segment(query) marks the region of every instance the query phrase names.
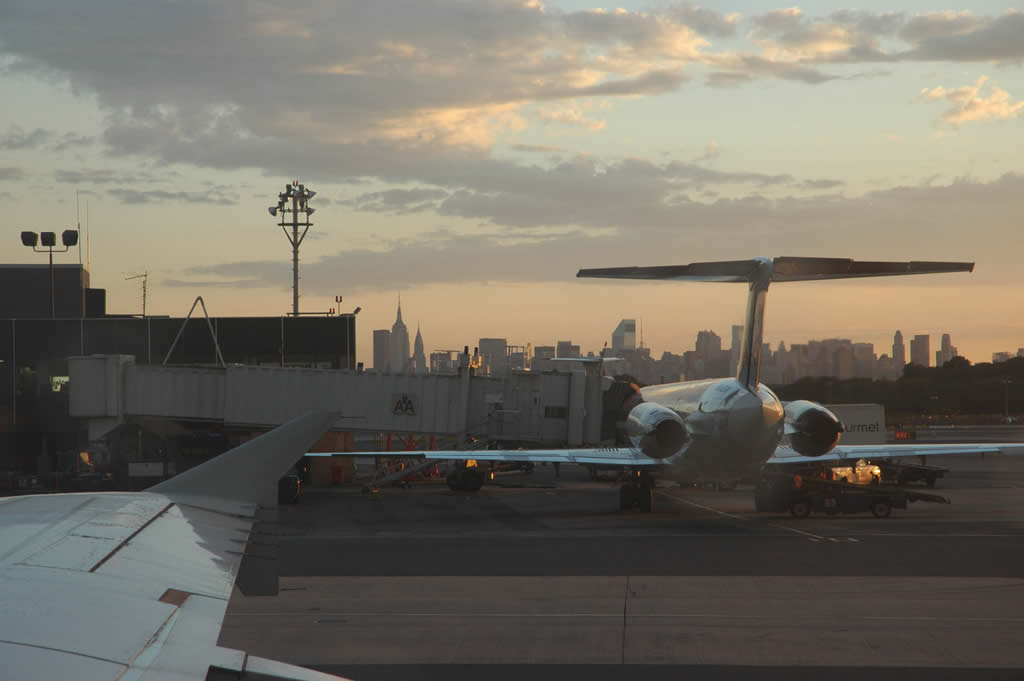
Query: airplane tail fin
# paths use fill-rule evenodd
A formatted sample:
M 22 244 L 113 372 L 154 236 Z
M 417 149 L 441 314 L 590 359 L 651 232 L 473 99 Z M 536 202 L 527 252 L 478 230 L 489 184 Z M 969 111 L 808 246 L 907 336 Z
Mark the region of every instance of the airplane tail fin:
M 289 470 L 330 427 L 337 414 L 315 411 L 296 418 L 258 437 L 219 455 L 204 463 L 151 487 L 148 491 L 171 495 L 182 495 L 223 499 L 268 506 L 277 505 L 277 480 Z
M 737 379 L 751 390 L 757 391 L 761 359 L 765 297 L 769 286 L 773 282 L 806 281 L 973 271 L 974 263 L 917 261 L 899 262 L 857 261 L 849 259 L 805 257 L 778 257 L 773 259 L 757 258 L 748 260 L 693 263 L 686 265 L 581 269 L 576 277 L 652 280 L 748 283 L 749 290 L 742 347 L 737 372 Z

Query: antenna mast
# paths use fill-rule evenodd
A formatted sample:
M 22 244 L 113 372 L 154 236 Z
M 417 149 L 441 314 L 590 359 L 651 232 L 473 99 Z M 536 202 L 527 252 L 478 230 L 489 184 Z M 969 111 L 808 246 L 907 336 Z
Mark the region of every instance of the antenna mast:
M 146 318 L 147 287 L 148 289 L 148 270 L 146 272 L 139 274 L 124 277 L 127 280 L 142 279 L 142 316 Z

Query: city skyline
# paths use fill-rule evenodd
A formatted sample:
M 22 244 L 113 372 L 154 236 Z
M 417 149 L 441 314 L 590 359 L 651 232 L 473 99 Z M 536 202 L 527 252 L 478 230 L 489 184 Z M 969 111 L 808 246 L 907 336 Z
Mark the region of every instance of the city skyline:
M 149 271 L 147 310 L 156 315 L 182 315 L 199 294 L 216 315 L 281 315 L 291 310 L 291 254 L 267 208 L 285 183 L 298 181 L 316 189 L 314 224 L 302 245 L 300 308 L 305 312 L 329 310 L 337 295 L 361 310 L 359 360 L 371 362 L 371 329 L 390 328 L 398 291 L 417 309 L 430 347 L 458 348 L 481 337 L 567 338 L 596 349 L 620 318 L 643 320 L 646 346 L 673 348 L 702 328 L 726 329 L 741 318 L 742 293 L 729 285 L 575 282 L 577 268 L 669 264 L 780 255 L 846 257 L 867 260 L 972 260 L 975 274 L 896 282 L 773 286 L 766 319 L 772 338 L 857 337 L 881 346 L 894 328 L 953 334 L 961 354 L 976 362 L 1022 346 L 1024 320 L 1015 314 L 1022 291 L 1015 248 L 1024 207 L 1024 165 L 1013 149 L 1024 148 L 1024 45 L 1024 15 L 1008 2 L 973 1 L 966 10 L 923 0 L 868 1 L 855 11 L 834 0 L 801 8 L 733 0 L 710 7 L 625 0 L 613 11 L 582 0 L 403 3 L 293 6 L 271 0 L 246 13 L 171 3 L 154 10 L 121 0 L 93 12 L 69 0 L 55 0 L 43 12 L 30 0 L 9 0 L 0 11 L 0 88 L 18 95 L 0 111 L 0 208 L 10 226 L 5 261 L 36 264 L 40 257 L 17 244 L 18 230 L 59 231 L 77 225 L 76 190 L 89 210 L 92 274 L 114 313 L 138 310 L 138 288 L 124 274 Z

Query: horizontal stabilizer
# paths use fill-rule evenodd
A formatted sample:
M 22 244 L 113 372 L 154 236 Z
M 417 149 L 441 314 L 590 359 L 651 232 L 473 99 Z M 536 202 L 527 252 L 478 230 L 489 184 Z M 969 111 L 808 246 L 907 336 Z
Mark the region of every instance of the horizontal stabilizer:
M 329 429 L 337 414 L 325 412 L 315 412 L 303 415 L 235 448 L 152 487 L 148 491 L 164 494 L 226 499 L 268 506 L 275 506 L 277 498 L 277 482 Z
M 941 262 L 919 261 L 896 262 L 860 261 L 847 259 L 791 257 L 774 258 L 772 281 L 776 282 L 817 280 L 870 277 L 961 272 L 973 272 L 974 263 L 966 262 Z
M 654 280 L 721 282 L 752 282 L 758 279 L 764 265 L 770 262 L 772 266 L 771 282 L 801 281 L 956 272 L 973 272 L 974 263 L 964 262 L 937 262 L 919 261 L 897 262 L 859 261 L 849 259 L 801 257 L 777 257 L 772 260 L 762 259 L 692 263 L 687 265 L 600 268 L 579 270 L 577 278 L 606 278 Z

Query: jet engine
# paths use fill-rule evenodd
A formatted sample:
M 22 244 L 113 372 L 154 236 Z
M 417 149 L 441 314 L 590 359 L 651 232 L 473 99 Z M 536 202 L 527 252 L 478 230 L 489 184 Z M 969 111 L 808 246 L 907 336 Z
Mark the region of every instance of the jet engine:
M 811 457 L 821 456 L 832 450 L 838 443 L 844 428 L 836 415 L 822 405 L 810 401 L 801 400 L 786 403 L 784 407 L 785 423 L 785 432 L 793 449 L 802 456 Z
M 626 422 L 626 432 L 633 444 L 647 456 L 657 459 L 664 459 L 681 451 L 688 438 L 682 419 L 675 411 L 654 403 L 641 402 L 630 409 Z

